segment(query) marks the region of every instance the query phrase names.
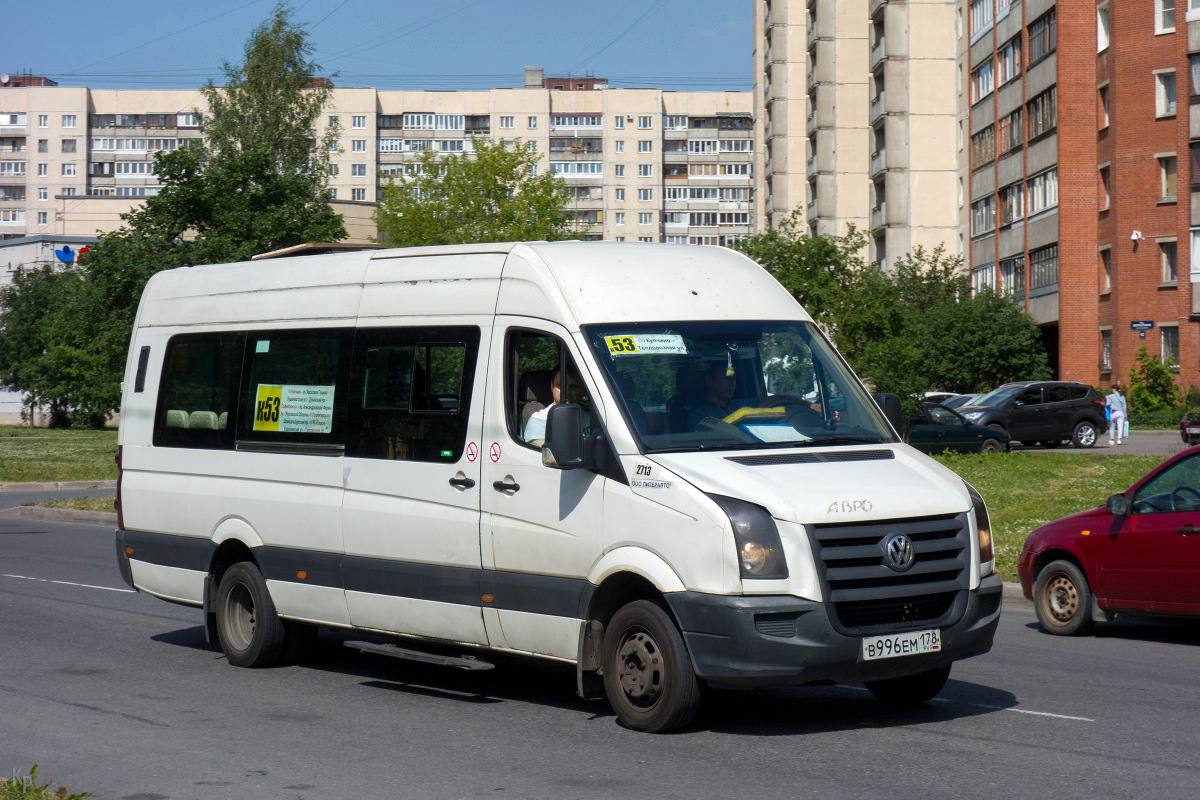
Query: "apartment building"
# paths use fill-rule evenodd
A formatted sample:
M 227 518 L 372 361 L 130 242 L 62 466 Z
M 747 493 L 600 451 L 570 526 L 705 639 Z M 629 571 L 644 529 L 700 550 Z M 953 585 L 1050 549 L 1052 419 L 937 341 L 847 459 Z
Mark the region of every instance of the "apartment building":
M 940 244 L 957 253 L 959 216 L 954 199 L 958 165 L 954 144 L 960 112 L 952 87 L 955 73 L 954 3 L 949 0 L 754 0 L 755 110 L 763 156 L 764 220 L 776 224 L 799 207 L 811 234 L 844 234 L 851 224 L 871 234 L 868 261 L 885 270 L 918 244 L 930 250 Z
M 675 92 L 652 89 L 611 89 L 603 79 L 554 79 L 535 67 L 526 69 L 526 87 L 485 91 L 378 91 L 372 88 L 336 88 L 318 127 L 336 130 L 336 152 L 332 152 L 331 200 L 346 218 L 352 240 L 365 241 L 375 234 L 370 219 L 383 180 L 404 180 L 418 169 L 417 159 L 425 151 L 449 154 L 470 153 L 477 139 L 530 141 L 542 158 L 536 168 L 559 174 L 574 193 L 569 211 L 590 239 L 723 244 L 756 231 L 759 215 L 751 96 L 745 92 Z M 0 88 L 0 239 L 46 235 L 86 235 L 120 226 L 119 215 L 159 189 L 153 171 L 153 153 L 179 147 L 198 135 L 198 115 L 204 113 L 204 98 L 196 91 L 91 90 L 81 87 Z
M 1140 347 L 1178 369 L 1181 384 L 1200 383 L 1200 314 L 1192 281 L 1200 281 L 1196 248 L 1200 240 L 1200 175 L 1195 168 L 1200 147 L 1200 0 L 1150 0 L 1140 3 L 1079 0 L 959 0 L 958 20 L 960 39 L 960 84 L 967 130 L 961 180 L 967 186 L 962 218 L 973 282 L 1017 297 L 1040 325 L 1059 376 L 1100 386 L 1126 382 Z M 1187 105 L 1177 103 L 1178 87 L 1189 87 Z

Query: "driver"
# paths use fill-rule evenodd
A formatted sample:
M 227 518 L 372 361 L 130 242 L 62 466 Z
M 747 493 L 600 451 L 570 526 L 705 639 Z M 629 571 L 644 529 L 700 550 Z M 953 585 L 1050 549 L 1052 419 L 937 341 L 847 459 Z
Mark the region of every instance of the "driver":
M 749 407 L 766 407 L 784 405 L 799 405 L 821 414 L 822 406 L 818 403 L 809 403 L 793 396 L 775 395 L 762 398 L 734 398 L 737 384 L 735 370 L 725 361 L 715 361 L 710 364 L 704 376 L 706 392 L 701 403 L 689 412 L 687 420 L 688 430 L 696 430 L 703 420 L 710 417 L 723 418 L 742 408 Z

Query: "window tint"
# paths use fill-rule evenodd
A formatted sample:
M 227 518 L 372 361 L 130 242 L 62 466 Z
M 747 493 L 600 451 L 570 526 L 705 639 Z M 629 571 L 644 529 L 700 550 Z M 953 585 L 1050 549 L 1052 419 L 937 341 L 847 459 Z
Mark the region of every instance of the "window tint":
M 346 454 L 352 457 L 454 463 L 460 458 L 465 444 L 480 334 L 478 327 L 457 327 L 374 329 L 360 330 L 356 337 L 351 375 Z
M 1070 387 L 1058 385 L 1046 387 L 1045 392 L 1046 403 L 1065 402 L 1071 400 L 1071 391 Z
M 507 340 L 506 415 L 509 432 L 513 440 L 537 448 L 544 439 L 545 421 L 548 408 L 554 404 L 554 389 L 559 388 L 561 397 L 561 382 L 557 376 L 560 365 L 561 341 L 553 335 L 533 331 L 515 330 L 509 332 Z M 573 360 L 567 355 L 568 389 L 567 402 L 576 403 L 584 407 L 585 433 L 590 433 L 590 398 L 587 389 Z
M 349 330 L 325 330 L 254 332 L 247 335 L 245 374 L 247 378 L 243 386 L 238 438 L 249 441 L 297 444 L 343 444 L 343 411 L 345 378 L 342 373 L 349 367 L 348 349 L 351 339 Z
M 1032 387 L 1021 392 L 1017 397 L 1014 404 L 1017 406 L 1026 406 L 1040 404 L 1042 401 L 1041 395 L 1042 391 L 1041 387 Z
M 1193 456 L 1177 462 L 1149 481 L 1138 490 L 1133 501 L 1133 509 L 1135 514 L 1164 513 L 1175 511 L 1184 512 L 1200 510 L 1200 456 Z
M 244 333 L 196 334 L 175 336 L 168 342 L 160 385 L 153 441 L 155 446 L 205 448 L 232 448 L 233 442 L 231 419 L 236 413 L 237 390 L 242 362 Z
M 1069 398 L 1073 401 L 1083 400 L 1087 397 L 1089 389 L 1084 386 L 1070 386 L 1072 387 L 1067 387 L 1069 391 Z

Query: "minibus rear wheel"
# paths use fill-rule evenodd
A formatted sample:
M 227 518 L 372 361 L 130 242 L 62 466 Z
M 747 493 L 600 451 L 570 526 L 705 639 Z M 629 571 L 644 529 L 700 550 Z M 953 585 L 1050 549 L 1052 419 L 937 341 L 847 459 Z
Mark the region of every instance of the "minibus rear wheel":
M 223 650 L 231 664 L 243 667 L 266 667 L 278 662 L 285 646 L 286 630 L 277 613 L 262 575 L 253 563 L 244 561 L 230 566 L 221 580 L 216 599 L 216 616 L 219 639 Z
M 606 627 L 603 646 L 604 682 L 607 696 L 619 719 L 629 728 L 652 733 L 664 732 L 684 726 L 694 717 L 700 703 L 700 687 L 682 636 L 667 612 L 660 604 L 647 600 L 637 600 L 620 608 Z

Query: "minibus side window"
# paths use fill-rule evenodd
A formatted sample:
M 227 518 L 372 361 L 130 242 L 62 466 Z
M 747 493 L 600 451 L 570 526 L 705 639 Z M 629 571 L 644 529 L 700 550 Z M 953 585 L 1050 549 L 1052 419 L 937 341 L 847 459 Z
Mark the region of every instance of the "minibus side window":
M 155 419 L 153 442 L 155 446 L 215 449 L 232 449 L 238 387 L 245 336 L 239 333 L 177 335 L 170 340 L 166 348 Z
M 352 332 L 341 328 L 297 331 L 259 331 L 247 333 L 246 354 L 238 430 L 238 440 L 262 444 L 339 446 L 344 443 L 345 403 Z
M 560 366 L 560 349 L 564 346 L 559 338 L 548 333 L 525 330 L 512 330 L 506 336 L 506 420 L 510 435 L 515 442 L 537 450 L 544 440 L 545 420 L 548 407 L 554 404 L 553 387 L 556 372 Z M 567 354 L 568 381 L 565 402 L 576 403 L 585 408 L 585 427 L 590 432 L 590 401 L 589 392 L 572 358 Z
M 357 331 L 349 384 L 346 456 L 362 458 L 449 463 L 458 462 L 465 446 L 480 334 L 476 326 L 364 329 Z

